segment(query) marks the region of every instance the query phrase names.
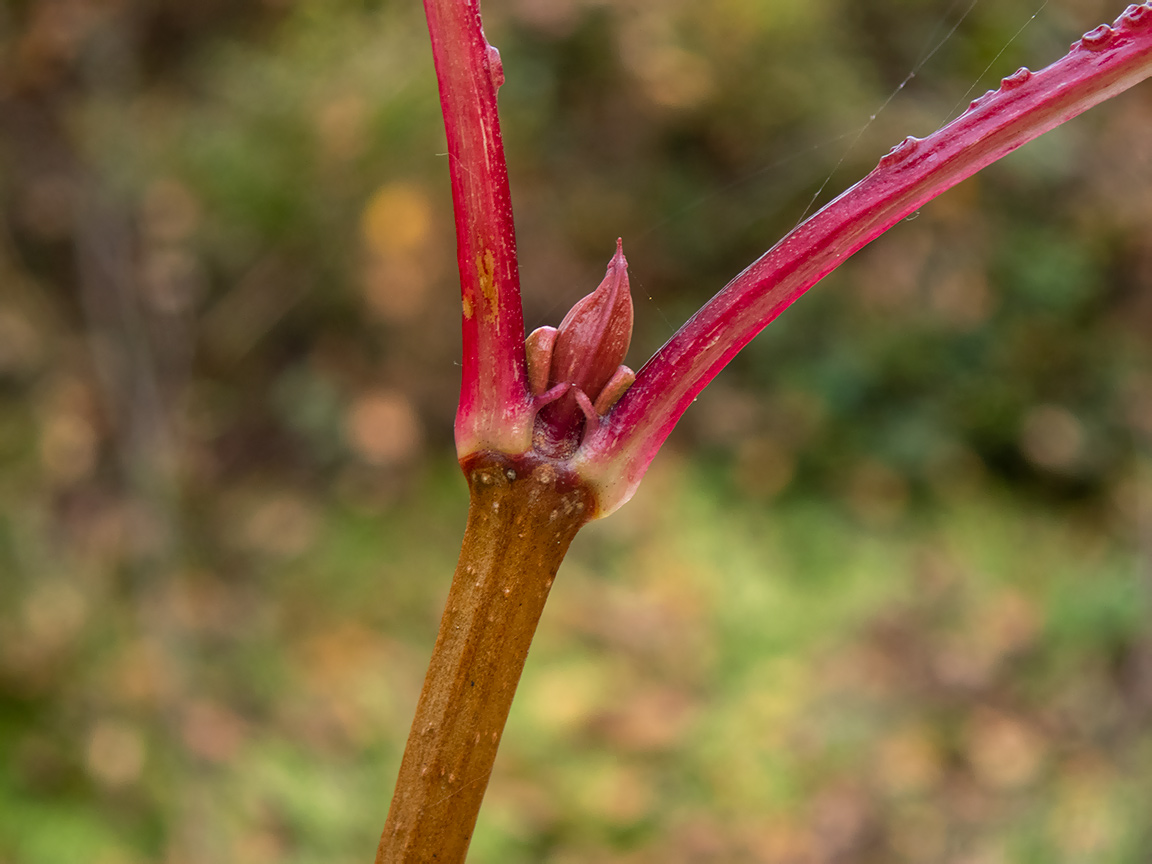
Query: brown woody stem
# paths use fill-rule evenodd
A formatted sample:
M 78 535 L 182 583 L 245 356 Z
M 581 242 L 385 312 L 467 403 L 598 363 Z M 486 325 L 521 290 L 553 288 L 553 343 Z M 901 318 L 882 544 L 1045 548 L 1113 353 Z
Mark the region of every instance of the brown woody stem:
M 594 512 L 592 495 L 558 464 L 534 457 L 509 458 L 488 452 L 472 456 L 464 466 L 472 495 L 463 546 L 400 769 L 397 786 L 377 854 L 376 864 L 427 862 L 450 864 L 464 861 L 512 701 L 538 621 L 556 573 L 573 537 Z

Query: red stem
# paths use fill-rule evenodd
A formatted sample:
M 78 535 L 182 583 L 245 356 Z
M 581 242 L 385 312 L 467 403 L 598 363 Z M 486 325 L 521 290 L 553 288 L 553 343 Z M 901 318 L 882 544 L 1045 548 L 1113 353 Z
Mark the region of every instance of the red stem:
M 508 453 L 523 452 L 530 441 L 531 428 L 524 348 L 524 330 L 511 200 L 496 101 L 503 74 L 498 52 L 486 40 L 482 29 L 478 0 L 424 0 L 446 129 L 457 236 L 457 253 L 462 295 L 463 363 L 461 393 L 456 424 L 457 446 L 461 456 L 486 448 Z
M 719 292 L 650 359 L 601 427 L 585 439 L 574 466 L 598 487 L 602 515 L 627 501 L 663 441 L 691 402 L 740 349 L 806 291 L 862 247 L 938 195 L 1041 134 L 1152 75 L 1152 5 L 1130 6 L 1111 29 L 1104 24 L 1075 43 L 1068 55 L 1035 74 L 1023 68 L 1003 81 L 1000 89 L 977 99 L 963 115 L 924 139 L 908 138 L 883 158 L 875 170 L 790 233 Z

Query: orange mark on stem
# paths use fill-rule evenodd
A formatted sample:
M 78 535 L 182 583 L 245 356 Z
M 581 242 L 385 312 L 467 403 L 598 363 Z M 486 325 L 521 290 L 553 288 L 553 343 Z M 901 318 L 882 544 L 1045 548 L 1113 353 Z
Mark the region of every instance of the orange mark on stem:
M 499 307 L 499 299 L 495 282 L 495 256 L 489 248 L 477 253 L 476 260 L 477 274 L 480 290 L 486 301 L 484 312 L 484 322 L 489 323 L 496 320 Z

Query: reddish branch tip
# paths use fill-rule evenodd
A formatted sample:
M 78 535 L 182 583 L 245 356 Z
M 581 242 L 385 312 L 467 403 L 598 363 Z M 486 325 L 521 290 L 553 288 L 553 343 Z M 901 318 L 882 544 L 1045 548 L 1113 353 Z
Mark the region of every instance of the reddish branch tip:
M 505 83 L 505 75 L 499 50 L 492 45 L 488 45 L 485 50 L 489 76 L 495 89 L 498 90 Z

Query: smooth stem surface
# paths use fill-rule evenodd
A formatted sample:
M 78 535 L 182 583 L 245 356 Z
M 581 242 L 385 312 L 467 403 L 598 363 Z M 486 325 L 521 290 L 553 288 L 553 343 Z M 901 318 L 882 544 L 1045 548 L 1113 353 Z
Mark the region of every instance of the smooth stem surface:
M 556 573 L 573 537 L 592 514 L 592 499 L 586 490 L 573 484 L 562 468 L 542 459 L 510 459 L 485 452 L 465 466 L 472 495 L 463 546 L 401 766 L 395 793 L 377 854 L 377 864 L 392 862 L 452 864 L 464 861 L 512 701 L 537 623 Z
M 512 206 L 496 99 L 504 75 L 497 50 L 488 44 L 481 27 L 479 0 L 424 0 L 444 117 L 457 236 L 457 255 L 462 296 L 462 379 L 456 426 L 457 451 L 462 456 L 488 449 L 509 453 L 523 452 L 531 448 L 532 416 L 523 346 L 524 330 Z
M 961 116 L 923 139 L 909 138 L 882 158 L 874 171 L 801 224 L 714 296 L 646 363 L 605 422 L 587 437 L 573 467 L 598 486 L 602 510 L 609 513 L 629 498 L 656 452 L 688 406 L 715 375 L 760 331 L 795 300 L 861 248 L 936 196 L 1045 132 L 1152 75 L 1152 3 L 1130 6 L 1111 26 L 1103 25 L 1084 35 L 1063 58 L 1034 73 L 1022 68 L 1001 81 L 1001 86 L 974 101 Z M 1133 153 L 1148 145 L 1144 141 L 1132 141 Z

